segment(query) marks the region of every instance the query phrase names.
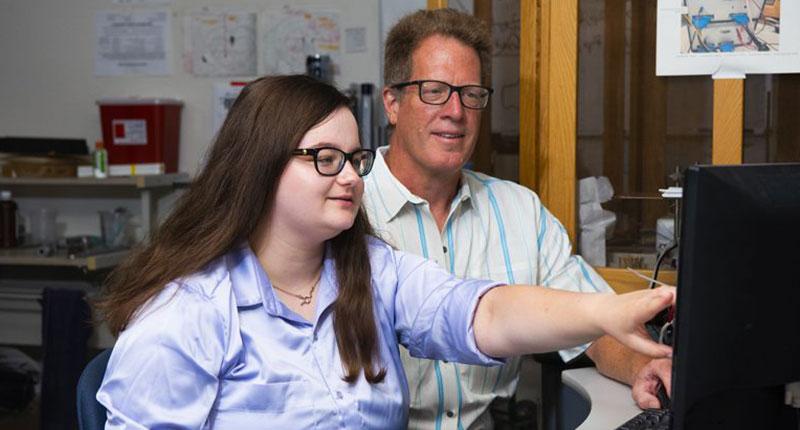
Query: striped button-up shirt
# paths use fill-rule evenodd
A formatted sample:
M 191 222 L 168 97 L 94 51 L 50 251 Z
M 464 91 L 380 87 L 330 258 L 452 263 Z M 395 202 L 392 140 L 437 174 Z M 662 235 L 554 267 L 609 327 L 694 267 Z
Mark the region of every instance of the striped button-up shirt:
M 486 278 L 509 284 L 532 284 L 573 291 L 594 292 L 611 292 L 610 286 L 581 258 L 571 254 L 571 246 L 565 230 L 556 218 L 543 206 L 535 193 L 520 185 L 467 170 L 462 171 L 461 181 L 442 231 L 438 228 L 427 201 L 413 194 L 393 176 L 384 160 L 384 154 L 388 147 L 379 149 L 373 170 L 365 179 L 364 205 L 370 220 L 378 235 L 400 249 L 432 259 L 455 275 L 467 278 Z M 489 368 L 413 358 L 403 349 L 402 355 L 411 394 L 410 428 L 431 429 L 462 429 L 480 425 L 486 419 L 482 416 L 495 396 L 507 397 L 515 393 L 519 371 L 519 359 L 509 360 L 505 366 Z M 560 352 L 563 359 L 568 360 L 582 353 L 588 345 Z

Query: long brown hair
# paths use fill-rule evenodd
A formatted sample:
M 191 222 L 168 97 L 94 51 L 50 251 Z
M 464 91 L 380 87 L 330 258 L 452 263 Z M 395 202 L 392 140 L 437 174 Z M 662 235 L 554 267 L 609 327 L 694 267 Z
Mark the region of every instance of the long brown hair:
M 124 330 L 139 309 L 174 280 L 196 272 L 233 249 L 252 235 L 261 220 L 269 216 L 281 175 L 304 134 L 339 108 L 347 106 L 347 98 L 333 87 L 302 75 L 263 77 L 248 84 L 235 101 L 208 154 L 206 164 L 168 217 L 146 242 L 134 249 L 129 257 L 112 272 L 107 280 L 105 294 L 96 304 L 115 336 Z M 334 306 L 334 328 L 341 358 L 346 372 L 345 381 L 354 382 L 362 370 L 370 383 L 381 382 L 386 371 L 378 366 L 377 332 L 374 318 L 363 318 L 374 313 L 366 237 L 372 233 L 362 208 L 358 213 L 353 226 L 330 241 L 340 292 Z

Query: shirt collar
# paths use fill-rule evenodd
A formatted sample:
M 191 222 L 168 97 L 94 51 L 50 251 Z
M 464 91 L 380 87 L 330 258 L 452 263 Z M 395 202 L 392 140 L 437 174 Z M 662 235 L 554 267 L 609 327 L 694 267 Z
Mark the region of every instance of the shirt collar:
M 420 204 L 425 202 L 423 199 L 415 195 L 392 174 L 385 160 L 385 154 L 389 147 L 385 146 L 377 149 L 376 154 L 376 159 L 372 170 L 366 179 L 373 183 L 376 192 L 382 202 L 385 210 L 379 214 L 384 217 L 383 221 L 388 222 L 395 218 L 403 207 L 407 204 Z
M 281 304 L 275 293 L 270 280 L 248 243 L 244 242 L 232 256 L 230 267 L 230 273 L 232 286 L 235 296 L 237 307 L 248 307 L 264 303 L 263 307 L 269 314 L 293 320 L 298 319 L 297 315 Z M 338 293 L 335 270 L 335 263 L 331 255 L 330 245 L 327 244 L 320 280 L 317 288 L 316 319 L 335 301 Z
M 385 146 L 377 149 L 376 154 L 376 159 L 371 172 L 368 176 L 368 181 L 372 181 L 376 191 L 387 209 L 379 214 L 384 217 L 383 222 L 387 223 L 396 217 L 407 204 L 417 205 L 427 203 L 424 199 L 414 194 L 392 174 L 385 160 L 385 153 L 389 150 L 389 146 Z M 465 173 L 462 169 L 459 189 L 451 205 L 451 212 L 455 210 L 461 202 L 468 201 L 471 197 L 471 189 Z
M 231 287 L 234 293 L 237 307 L 247 307 L 263 303 L 267 306 L 274 308 L 274 295 L 263 295 L 261 286 L 264 284 L 268 285 L 268 281 L 265 274 L 252 250 L 246 241 L 241 244 L 235 252 L 231 253 L 229 268 Z M 257 285 L 260 288 L 252 288 Z

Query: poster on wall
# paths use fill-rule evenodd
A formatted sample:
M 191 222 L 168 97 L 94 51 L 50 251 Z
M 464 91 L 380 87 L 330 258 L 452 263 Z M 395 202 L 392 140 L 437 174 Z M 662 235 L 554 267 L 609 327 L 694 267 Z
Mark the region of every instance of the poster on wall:
M 260 22 L 262 70 L 263 74 L 283 74 L 304 73 L 306 69 L 306 56 L 315 54 L 328 55 L 334 64 L 338 64 L 338 55 L 341 49 L 341 37 L 339 13 L 335 11 L 318 11 L 288 6 L 283 8 L 265 11 L 259 17 Z
M 203 11 L 191 13 L 184 17 L 184 70 L 196 76 L 216 77 L 229 76 L 254 76 L 257 72 L 256 27 L 256 13 L 224 11 Z
M 171 74 L 171 13 L 166 10 L 151 10 L 147 11 L 100 11 L 95 13 L 95 33 L 94 72 L 96 76 L 147 75 L 154 76 Z
M 218 82 L 213 85 L 213 94 L 212 107 L 213 117 L 211 135 L 215 136 L 224 122 L 231 107 L 243 89 L 247 82 L 241 82 L 235 81 L 233 82 Z
M 752 73 L 800 73 L 800 2 L 775 0 L 658 0 L 657 35 L 657 75 L 712 75 L 718 77 L 740 77 Z

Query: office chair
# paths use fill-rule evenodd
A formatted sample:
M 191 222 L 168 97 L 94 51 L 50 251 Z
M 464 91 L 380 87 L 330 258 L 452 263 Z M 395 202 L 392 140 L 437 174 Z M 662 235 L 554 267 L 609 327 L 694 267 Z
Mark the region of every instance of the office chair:
M 541 400 L 542 424 L 543 430 L 557 430 L 563 428 L 562 415 L 565 413 L 562 410 L 562 399 L 567 395 L 561 381 L 561 373 L 563 370 L 586 367 L 591 367 L 595 364 L 584 354 L 572 360 L 568 363 L 564 363 L 557 351 L 552 353 L 533 354 L 533 358 L 541 365 Z
M 96 395 L 102 382 L 110 355 L 112 350 L 108 348 L 96 356 L 90 361 L 84 369 L 78 382 L 77 389 L 77 414 L 79 430 L 99 430 L 104 429 L 106 420 L 106 409 L 96 399 Z

